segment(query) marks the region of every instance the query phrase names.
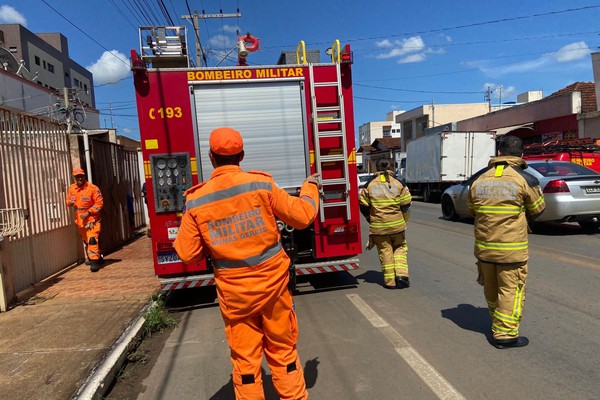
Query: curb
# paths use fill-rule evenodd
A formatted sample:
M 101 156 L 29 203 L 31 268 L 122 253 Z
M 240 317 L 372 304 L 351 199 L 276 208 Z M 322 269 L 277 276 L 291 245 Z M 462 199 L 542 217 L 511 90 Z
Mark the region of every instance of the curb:
M 73 400 L 102 400 L 107 391 L 110 387 L 115 377 L 117 372 L 123 365 L 128 354 L 131 345 L 139 335 L 145 321 L 144 314 L 157 303 L 153 301 L 141 309 L 138 315 L 121 336 L 117 339 L 104 359 L 93 370 L 73 398 Z

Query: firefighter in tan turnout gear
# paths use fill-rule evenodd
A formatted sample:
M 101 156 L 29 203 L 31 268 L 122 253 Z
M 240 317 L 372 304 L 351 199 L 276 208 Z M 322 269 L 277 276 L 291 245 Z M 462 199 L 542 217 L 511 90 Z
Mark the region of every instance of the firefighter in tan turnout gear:
M 524 347 L 530 342 L 527 338 L 519 335 L 519 326 L 524 308 L 528 257 L 528 228 L 527 219 L 535 219 L 545 208 L 544 199 L 537 179 L 526 172 L 527 164 L 520 158 L 524 149 L 521 139 L 514 136 L 504 136 L 499 140 L 497 149 L 498 155 L 490 160 L 488 169 L 472 183 L 469 193 L 469 207 L 475 218 L 474 227 L 475 243 L 474 250 L 479 274 L 478 283 L 483 284 L 485 296 L 492 320 L 493 343 L 497 348 Z
M 411 195 L 407 187 L 392 176 L 390 169 L 390 160 L 380 159 L 376 161 L 377 172 L 373 179 L 365 185 L 360 196 L 360 210 L 370 224 L 369 249 L 373 245 L 377 246 L 384 280 L 384 287 L 389 289 L 404 288 L 410 286 L 407 258 L 407 244 L 405 238 L 406 222 L 409 216 L 408 212 L 411 204 Z

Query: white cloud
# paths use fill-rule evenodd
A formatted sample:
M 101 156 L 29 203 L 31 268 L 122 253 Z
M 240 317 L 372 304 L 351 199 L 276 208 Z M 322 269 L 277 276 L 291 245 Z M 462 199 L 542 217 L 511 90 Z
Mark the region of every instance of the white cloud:
M 212 47 L 220 49 L 230 49 L 236 46 L 237 42 L 233 36 L 229 35 L 230 36 L 219 34 L 214 36 L 209 39 L 209 43 Z
M 94 84 L 100 84 L 115 83 L 127 77 L 131 73 L 128 58 L 123 54 L 115 50 L 109 51 L 111 52 L 106 51 L 103 53 L 99 60 L 89 66 L 85 67 L 94 75 Z
M 417 53 L 419 54 L 414 54 L 404 57 L 397 61 L 397 63 L 401 64 L 408 63 L 422 62 L 426 59 L 426 55 L 423 53 Z
M 224 26 L 223 24 L 223 31 L 225 32 L 232 33 L 236 33 L 239 29 L 240 28 L 236 25 L 229 25 L 225 24 Z
M 581 41 L 579 42 L 575 42 L 564 46 L 557 51 L 558 52 L 553 53 L 553 57 L 559 62 L 567 62 L 581 59 L 587 56 L 591 52 L 588 46 L 585 42 Z
M 558 63 L 562 63 L 580 60 L 586 57 L 591 51 L 586 43 L 582 42 L 575 42 L 564 46 L 555 52 L 545 54 L 538 58 L 508 65 L 494 66 L 490 60 L 481 60 L 464 62 L 465 65 L 476 68 L 480 68 L 484 73 L 490 76 L 499 76 L 509 74 L 513 74 L 537 71 L 541 70 L 541 68 L 555 65 Z
M 383 41 L 376 42 L 376 46 L 381 48 L 390 49 L 387 53 L 382 53 L 375 57 L 382 59 L 397 57 L 402 56 L 406 54 L 412 53 L 416 53 L 421 51 L 425 48 L 425 44 L 420 36 L 414 36 L 406 39 L 391 41 L 387 39 L 381 40 Z
M 0 8 L 0 23 L 4 23 L 9 24 L 15 23 L 23 25 L 23 26 L 27 26 L 27 22 L 25 17 L 15 9 L 13 7 L 6 5 L 2 5 Z

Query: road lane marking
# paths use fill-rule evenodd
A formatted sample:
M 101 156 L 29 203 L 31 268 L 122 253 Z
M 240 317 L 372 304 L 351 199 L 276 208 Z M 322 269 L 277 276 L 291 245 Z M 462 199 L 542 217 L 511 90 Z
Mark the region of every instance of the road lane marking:
M 395 350 L 402 358 L 434 393 L 439 399 L 448 400 L 466 400 L 464 396 L 458 392 L 455 388 L 408 343 L 405 338 L 384 319 L 380 316 L 357 294 L 347 294 L 348 298 L 354 305 L 367 319 L 374 327 L 379 329 L 383 335 L 387 338 L 394 347 Z

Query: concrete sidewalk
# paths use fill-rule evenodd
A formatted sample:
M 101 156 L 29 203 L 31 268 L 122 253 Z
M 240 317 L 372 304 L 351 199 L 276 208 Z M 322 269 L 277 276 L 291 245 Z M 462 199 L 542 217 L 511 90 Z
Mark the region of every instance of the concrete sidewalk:
M 150 239 L 144 235 L 137 237 L 119 250 L 106 256 L 103 268 L 95 273 L 91 273 L 88 266 L 82 264 L 35 288 L 19 305 L 0 315 L 0 400 L 62 400 L 74 398 L 101 398 L 105 385 L 110 384 L 110 379 L 102 377 L 120 361 L 117 353 L 123 353 L 134 330 L 140 326 L 140 316 L 150 303 L 153 295 L 158 293 L 160 285 L 154 274 Z

